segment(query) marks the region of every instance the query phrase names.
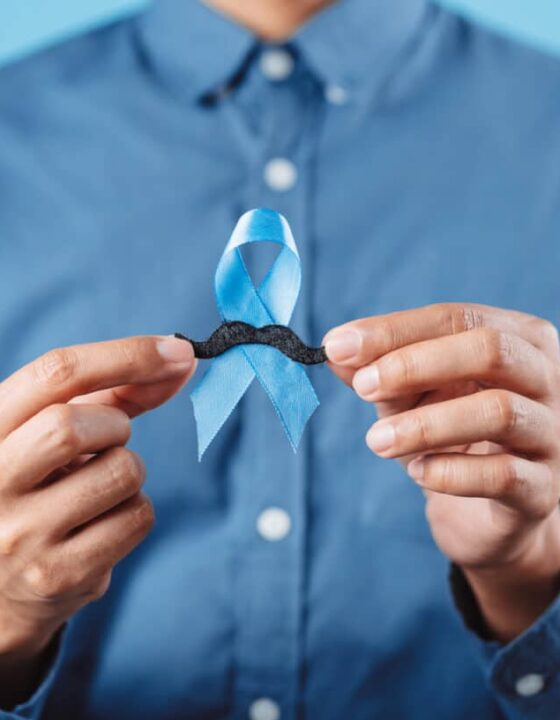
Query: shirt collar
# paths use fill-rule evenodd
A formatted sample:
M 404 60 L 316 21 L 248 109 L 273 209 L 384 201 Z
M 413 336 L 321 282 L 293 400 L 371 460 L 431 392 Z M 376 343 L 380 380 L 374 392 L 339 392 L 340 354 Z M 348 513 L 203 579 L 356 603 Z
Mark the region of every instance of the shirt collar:
M 289 41 L 298 47 L 308 64 L 324 83 L 338 85 L 354 92 L 377 85 L 385 79 L 398 57 L 420 26 L 428 5 L 427 0 L 399 0 L 398 4 L 380 0 L 337 0 L 308 21 Z M 164 78 L 179 84 L 183 91 L 196 98 L 219 91 L 238 73 L 257 41 L 251 32 L 218 13 L 199 0 L 156 0 L 137 20 L 141 41 L 146 47 L 149 57 Z
M 255 42 L 254 36 L 246 29 L 228 19 L 199 0 L 155 0 L 146 11 L 136 19 L 140 40 L 146 49 L 150 60 L 165 80 L 169 80 L 191 96 L 198 98 L 217 90 L 236 74 Z
M 294 38 L 306 59 L 324 83 L 337 85 L 351 92 L 372 91 L 387 78 L 400 55 L 419 30 L 428 7 L 427 0 L 400 0 L 394 3 L 383 0 L 339 0 L 319 13 L 300 29 Z

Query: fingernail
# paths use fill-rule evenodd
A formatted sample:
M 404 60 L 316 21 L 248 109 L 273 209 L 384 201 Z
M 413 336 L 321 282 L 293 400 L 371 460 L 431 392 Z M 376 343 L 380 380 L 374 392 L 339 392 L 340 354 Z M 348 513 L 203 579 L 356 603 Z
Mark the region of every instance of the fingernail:
M 347 362 L 358 355 L 362 346 L 362 337 L 357 331 L 351 330 L 343 330 L 345 331 L 336 332 L 326 338 L 325 344 L 325 348 L 327 356 L 332 362 L 337 363 Z
M 164 361 L 168 363 L 172 363 L 185 366 L 186 367 L 192 364 L 194 359 L 194 354 L 192 346 L 189 342 L 172 336 L 169 336 L 161 339 L 157 343 L 157 348 L 158 352 Z
M 410 476 L 420 484 L 424 477 L 424 469 L 425 465 L 423 457 L 417 457 L 410 461 L 407 466 L 407 471 Z
M 395 431 L 392 424 L 384 422 L 385 423 L 376 423 L 369 431 L 366 438 L 368 446 L 375 452 L 383 452 L 389 450 L 395 442 Z
M 367 399 L 375 394 L 379 385 L 379 371 L 376 365 L 371 365 L 360 370 L 354 375 L 353 384 L 354 389 L 362 398 Z

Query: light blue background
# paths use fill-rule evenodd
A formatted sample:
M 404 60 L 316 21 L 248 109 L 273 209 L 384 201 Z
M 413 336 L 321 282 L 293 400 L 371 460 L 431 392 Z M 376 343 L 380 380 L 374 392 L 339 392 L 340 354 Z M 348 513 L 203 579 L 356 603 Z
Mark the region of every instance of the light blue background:
M 442 4 L 455 8 L 480 20 L 493 27 L 536 45 L 546 50 L 550 50 L 560 53 L 560 0 L 444 0 Z
M 145 4 L 147 0 L 0 0 L 0 62 L 12 60 L 36 47 L 40 47 L 87 27 L 104 22 L 108 16 L 121 16 Z M 543 48 L 560 53 L 560 0 L 440 0 L 446 4 L 478 18 L 488 24 Z M 182 0 L 188 2 L 197 0 Z
M 79 31 L 83 28 L 95 26 L 106 21 L 107 17 L 119 17 L 146 3 L 142 0 L 0 0 L 0 63 L 15 59 L 28 53 L 30 49 L 42 47 Z

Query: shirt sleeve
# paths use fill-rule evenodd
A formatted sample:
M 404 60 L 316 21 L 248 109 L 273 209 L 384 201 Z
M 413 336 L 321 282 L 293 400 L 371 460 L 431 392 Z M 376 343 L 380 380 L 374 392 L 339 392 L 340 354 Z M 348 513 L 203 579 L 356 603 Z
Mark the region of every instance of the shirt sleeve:
M 64 652 L 65 641 L 67 630 L 66 625 L 56 639 L 38 684 L 29 698 L 15 707 L 10 709 L 5 709 L 0 706 L 0 720 L 39 720 L 42 716 L 44 706 L 58 674 L 60 669 Z
M 527 630 L 508 644 L 504 645 L 490 639 L 471 589 L 459 567 L 452 566 L 450 574 L 451 589 L 455 603 L 477 648 L 486 679 L 500 707 L 508 720 L 549 720 L 560 716 L 560 595 L 542 616 Z

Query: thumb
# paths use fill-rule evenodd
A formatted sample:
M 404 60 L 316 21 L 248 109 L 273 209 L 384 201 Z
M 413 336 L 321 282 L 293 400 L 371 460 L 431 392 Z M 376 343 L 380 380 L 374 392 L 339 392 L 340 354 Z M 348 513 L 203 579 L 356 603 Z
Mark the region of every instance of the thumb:
M 109 405 L 121 409 L 131 418 L 153 409 L 165 403 L 185 386 L 196 370 L 197 362 L 193 354 L 193 362 L 183 375 L 170 379 L 152 383 L 133 384 L 120 386 L 113 388 L 96 391 L 85 395 L 78 396 L 69 401 L 72 403 L 81 403 Z

